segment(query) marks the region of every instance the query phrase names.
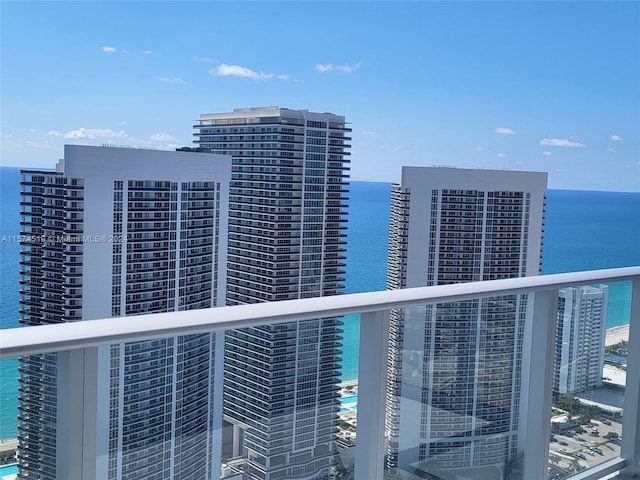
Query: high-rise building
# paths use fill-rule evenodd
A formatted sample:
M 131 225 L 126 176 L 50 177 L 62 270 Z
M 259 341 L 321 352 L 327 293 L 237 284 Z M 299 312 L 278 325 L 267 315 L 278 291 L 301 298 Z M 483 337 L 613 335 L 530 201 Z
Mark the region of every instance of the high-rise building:
M 340 294 L 344 282 L 349 132 L 344 116 L 275 107 L 238 109 L 227 113 L 202 114 L 197 125 L 196 142 L 202 150 L 233 156 L 233 168 L 230 203 L 228 275 L 228 304 L 233 305 Z M 325 478 L 336 459 L 335 437 L 338 425 L 341 321 L 335 318 L 323 318 L 303 322 L 242 329 L 226 333 L 224 414 L 232 440 L 227 456 L 245 456 L 245 476 L 250 479 L 269 480 L 286 478 L 309 479 Z
M 388 436 L 387 467 L 407 477 L 417 471 L 428 474 L 430 478 L 451 478 L 451 472 L 463 473 L 464 478 L 480 478 L 482 469 L 498 466 L 513 468 L 524 449 L 521 401 L 523 394 L 522 378 L 527 367 L 524 352 L 531 323 L 527 319 L 527 295 L 510 295 L 475 300 L 436 304 L 391 311 L 390 339 L 385 428 Z M 400 184 L 392 188 L 389 254 L 388 289 L 394 289 L 538 275 L 540 266 L 542 228 L 547 177 L 545 173 L 444 168 L 403 167 Z
M 224 305 L 225 298 L 229 187 L 231 175 L 231 158 L 209 154 L 68 145 L 55 171 L 22 170 L 21 317 L 23 325 L 37 325 L 159 312 L 168 312 Z M 219 479 L 221 442 L 223 335 L 201 334 L 24 357 L 20 360 L 18 445 L 19 479 Z
M 576 393 L 595 388 L 602 385 L 602 375 L 604 363 L 604 353 L 608 298 L 608 286 L 602 285 L 598 287 L 588 286 L 577 288 L 567 288 L 560 290 L 559 297 L 554 370 L 554 393 Z

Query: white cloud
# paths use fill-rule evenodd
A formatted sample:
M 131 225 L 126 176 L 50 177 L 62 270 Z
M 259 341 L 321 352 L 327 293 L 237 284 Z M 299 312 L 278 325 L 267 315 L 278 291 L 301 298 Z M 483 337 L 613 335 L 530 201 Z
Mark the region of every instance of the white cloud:
M 476 152 L 478 153 L 483 151 L 484 150 L 483 147 L 479 146 L 478 145 L 475 149 L 475 153 Z
M 509 128 L 503 127 L 499 127 L 494 130 L 494 133 L 500 134 L 513 135 L 517 133 L 513 130 Z
M 609 137 L 610 141 L 617 142 L 622 141 L 622 138 L 620 136 L 613 134 L 611 135 L 609 135 Z
M 81 128 L 74 130 L 68 132 L 64 134 L 64 138 L 71 139 L 77 139 L 84 138 L 88 139 L 109 138 L 129 138 L 128 134 L 122 130 L 116 131 L 109 129 L 88 129 L 81 127 Z
M 550 146 L 572 148 L 577 148 L 584 147 L 587 146 L 579 142 L 567 139 L 551 138 L 544 138 L 540 140 L 539 144 L 543 146 Z
M 238 65 L 233 65 L 221 64 L 217 68 L 209 70 L 209 73 L 215 76 L 233 76 L 245 78 L 250 78 L 256 80 L 266 80 L 275 77 L 274 73 L 257 72 L 249 68 Z M 288 75 L 281 74 L 276 77 L 282 79 L 288 78 Z
M 287 74 L 281 74 L 277 75 L 277 78 L 281 80 L 286 80 L 290 78 L 291 77 Z
M 324 73 L 328 71 L 339 71 L 345 73 L 351 73 L 359 69 L 363 65 L 364 61 L 360 61 L 352 65 L 346 64 L 342 65 L 324 64 L 316 64 L 316 70 L 321 73 Z
M 360 61 L 353 65 L 344 65 L 338 66 L 335 68 L 339 71 L 345 72 L 346 73 L 350 73 L 356 71 L 363 65 L 363 61 Z
M 98 128 L 80 128 L 68 132 L 63 135 L 65 139 L 69 139 L 78 143 L 82 143 L 93 144 L 97 143 L 126 145 L 135 148 L 151 148 L 173 150 L 183 145 L 176 144 L 176 138 L 172 135 L 168 133 L 160 132 L 152 134 L 143 138 L 130 135 L 125 130 L 117 130 Z
M 612 153 L 617 151 L 613 148 L 609 147 L 608 149 L 607 147 L 607 152 Z
M 150 50 L 146 50 L 142 53 L 144 53 L 144 55 L 152 55 L 153 53 L 154 52 Z
M 193 60 L 196 62 L 203 63 L 214 63 L 214 61 L 212 58 L 208 57 L 200 57 L 196 56 Z
M 179 77 L 159 77 L 158 80 L 163 83 L 176 84 L 185 84 L 185 82 Z
M 175 139 L 172 135 L 164 133 L 158 133 L 150 136 L 150 140 L 160 142 L 172 141 Z
M 56 130 L 50 130 L 47 134 L 47 136 L 60 136 L 62 135 L 61 132 L 60 132 Z
M 100 48 L 103 50 L 102 51 L 106 53 L 115 53 L 117 50 L 117 48 L 109 46 L 104 46 Z
M 368 137 L 376 137 L 377 135 L 377 133 L 373 131 L 365 130 L 364 131 L 363 129 L 362 134 Z
M 37 133 L 37 129 L 33 128 L 31 128 L 30 127 L 29 132 L 33 133 Z
M 499 153 L 498 156 L 498 157 L 502 158 L 506 158 L 507 156 L 507 155 L 503 153 Z
M 552 152 L 546 150 L 542 152 L 542 155 L 547 156 L 551 156 L 552 154 Z

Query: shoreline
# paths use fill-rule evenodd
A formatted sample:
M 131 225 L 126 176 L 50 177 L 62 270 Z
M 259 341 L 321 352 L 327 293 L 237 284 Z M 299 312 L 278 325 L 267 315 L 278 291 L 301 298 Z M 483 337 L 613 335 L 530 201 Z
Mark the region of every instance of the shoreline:
M 610 346 L 615 345 L 623 341 L 628 341 L 629 337 L 629 324 L 626 325 L 618 326 L 607 329 L 605 335 L 605 346 Z
M 16 437 L 12 439 L 4 439 L 0 440 L 0 452 L 8 451 L 10 450 L 17 449 L 18 445 L 18 441 Z

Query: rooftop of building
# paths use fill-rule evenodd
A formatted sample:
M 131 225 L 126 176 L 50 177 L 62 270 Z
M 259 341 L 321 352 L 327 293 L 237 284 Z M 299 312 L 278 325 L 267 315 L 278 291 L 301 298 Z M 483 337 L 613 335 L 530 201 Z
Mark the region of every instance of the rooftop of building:
M 335 114 L 327 112 L 322 113 L 318 112 L 312 112 L 307 109 L 292 109 L 276 106 L 265 106 L 261 107 L 236 108 L 231 112 L 209 113 L 201 114 L 197 121 L 207 121 L 219 119 L 247 119 L 253 121 L 258 118 L 271 117 L 283 117 L 296 119 L 319 120 L 341 123 L 345 123 L 345 116 Z

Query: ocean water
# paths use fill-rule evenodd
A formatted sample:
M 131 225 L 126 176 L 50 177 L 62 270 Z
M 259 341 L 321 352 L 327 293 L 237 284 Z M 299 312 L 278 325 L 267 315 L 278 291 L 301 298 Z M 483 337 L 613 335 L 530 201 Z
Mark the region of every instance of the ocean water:
M 542 271 L 546 274 L 574 271 L 640 265 L 640 193 L 629 193 L 549 190 L 547 200 Z M 373 182 L 352 182 L 350 189 L 346 293 L 385 290 L 390 184 Z M 18 326 L 19 274 L 19 244 L 11 241 L 11 236 L 19 234 L 19 169 L 0 167 L 0 240 L 5 239 L 0 245 L 0 328 Z M 0 361 L 0 438 L 15 438 L 17 409 L 17 359 Z M 343 363 L 342 379 L 348 380 L 357 378 L 359 341 L 359 315 L 351 315 L 344 318 Z M 628 324 L 631 284 L 627 282 L 623 284 L 612 284 L 610 290 L 608 327 Z
M 4 236 L 19 235 L 19 220 L 20 184 L 19 169 L 2 167 L 0 171 L 0 329 L 17 326 L 19 315 L 19 251 L 20 247 L 17 242 L 6 241 L 2 242 Z M 16 358 L 0 360 L 0 439 L 15 438 L 17 431 L 17 420 L 18 362 Z

